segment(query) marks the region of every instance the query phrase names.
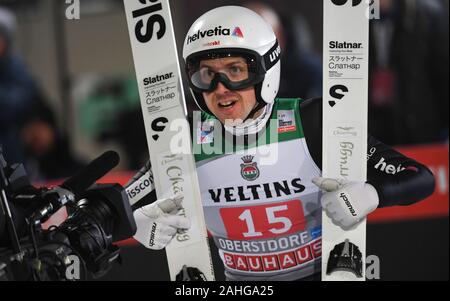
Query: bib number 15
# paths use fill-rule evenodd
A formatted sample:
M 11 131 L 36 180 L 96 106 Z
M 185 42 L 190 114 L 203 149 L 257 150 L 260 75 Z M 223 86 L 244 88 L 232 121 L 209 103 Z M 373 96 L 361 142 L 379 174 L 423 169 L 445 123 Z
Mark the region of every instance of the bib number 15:
M 302 205 L 298 199 L 281 203 L 247 207 L 222 208 L 220 212 L 229 238 L 234 239 L 249 239 L 268 238 L 303 231 L 306 227 Z

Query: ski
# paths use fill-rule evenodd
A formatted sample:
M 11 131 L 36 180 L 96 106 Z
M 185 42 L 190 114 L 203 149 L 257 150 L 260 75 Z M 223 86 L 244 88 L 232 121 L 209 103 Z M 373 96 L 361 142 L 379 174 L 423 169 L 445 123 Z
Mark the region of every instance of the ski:
M 186 231 L 177 233 L 176 236 L 166 248 L 166 252 L 171 280 L 184 280 L 200 271 L 208 281 L 214 280 L 214 275 L 196 170 L 192 150 L 189 126 L 186 117 L 186 111 L 180 69 L 170 8 L 169 1 L 165 0 L 144 1 L 140 0 L 124 0 L 125 9 L 141 103 L 150 157 L 156 192 L 158 199 L 171 197 L 175 194 L 182 192 L 183 196 L 183 213 L 191 220 L 191 228 Z M 181 141 L 182 147 L 174 142 Z M 194 278 L 201 278 L 198 273 Z
M 323 56 L 323 158 L 322 169 L 323 177 L 332 178 L 343 178 L 356 181 L 366 181 L 368 92 L 368 87 L 369 19 L 367 15 L 369 6 L 366 1 L 358 0 L 324 0 Z M 345 230 L 334 224 L 323 209 L 322 214 L 322 281 L 365 281 L 366 233 L 366 219 L 349 229 Z

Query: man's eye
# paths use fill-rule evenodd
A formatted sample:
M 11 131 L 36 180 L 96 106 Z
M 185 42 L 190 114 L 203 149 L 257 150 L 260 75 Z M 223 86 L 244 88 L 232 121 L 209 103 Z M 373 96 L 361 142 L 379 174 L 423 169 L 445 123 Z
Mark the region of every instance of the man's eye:
M 201 70 L 201 74 L 205 77 L 210 77 L 214 76 L 214 71 L 210 69 L 206 68 L 205 68 Z
M 240 73 L 242 71 L 240 67 L 234 66 L 230 68 L 231 73 L 236 74 Z

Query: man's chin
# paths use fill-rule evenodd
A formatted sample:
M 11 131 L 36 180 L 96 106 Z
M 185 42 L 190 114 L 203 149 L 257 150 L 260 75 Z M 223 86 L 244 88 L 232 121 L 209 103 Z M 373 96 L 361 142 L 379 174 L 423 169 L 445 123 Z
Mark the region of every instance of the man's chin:
M 238 115 L 236 114 L 224 114 L 216 113 L 218 114 L 214 114 L 219 121 L 223 124 L 227 124 L 228 125 L 229 123 L 235 125 L 242 123 L 243 119 L 240 117 L 234 115 Z
M 242 124 L 243 124 L 243 119 L 241 118 L 237 118 L 231 119 L 233 118 L 227 118 L 229 119 L 225 119 L 224 122 L 221 122 L 225 125 L 229 127 L 238 126 Z

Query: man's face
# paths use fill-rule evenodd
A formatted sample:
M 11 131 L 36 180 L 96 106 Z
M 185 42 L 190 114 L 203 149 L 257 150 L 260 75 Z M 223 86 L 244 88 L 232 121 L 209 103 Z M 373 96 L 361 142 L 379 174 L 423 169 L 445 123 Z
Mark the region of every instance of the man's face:
M 220 122 L 225 123 L 225 120 L 230 119 L 234 120 L 239 119 L 244 120 L 249 114 L 256 104 L 256 98 L 254 86 L 241 90 L 230 90 L 221 83 L 219 82 L 215 90 L 211 92 L 204 92 L 203 95 L 208 109 L 218 118 Z M 200 62 L 200 67 L 201 77 L 206 80 L 211 80 L 215 73 L 220 72 L 225 74 L 232 81 L 239 81 L 248 77 L 248 67 L 245 59 L 240 57 L 229 57 L 217 59 L 205 60 Z

